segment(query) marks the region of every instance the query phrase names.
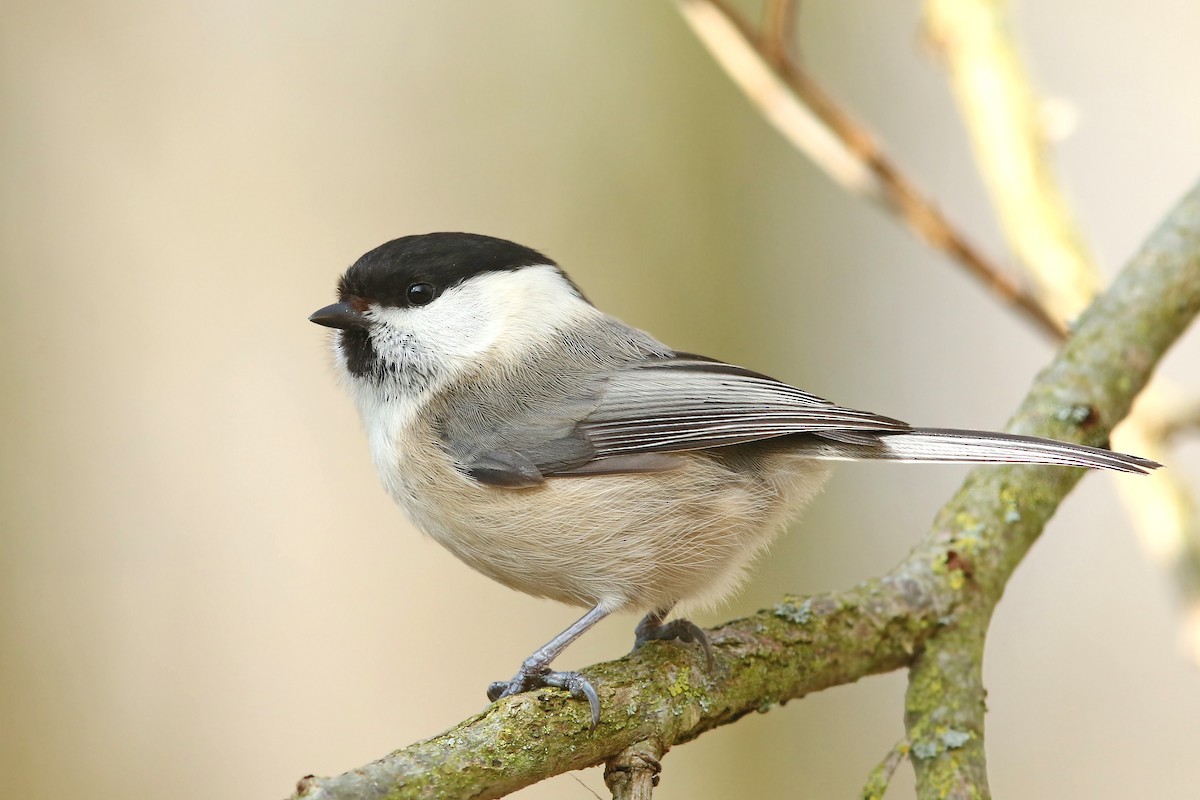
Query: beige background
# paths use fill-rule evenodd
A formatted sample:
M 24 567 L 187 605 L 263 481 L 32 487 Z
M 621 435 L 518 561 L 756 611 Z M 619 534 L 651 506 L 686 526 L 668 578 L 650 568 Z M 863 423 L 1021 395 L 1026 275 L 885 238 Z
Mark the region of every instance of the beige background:
M 484 706 L 484 690 L 577 613 L 491 585 L 411 530 L 377 485 L 352 408 L 333 380 L 325 333 L 304 318 L 331 298 L 336 275 L 362 252 L 394 236 L 443 228 L 495 233 L 540 248 L 565 265 L 596 303 L 678 346 L 747 364 L 841 401 L 929 425 L 1000 426 L 1050 352 L 1044 342 L 881 214 L 835 189 L 751 111 L 665 2 L 361 2 L 189 0 L 9 1 L 0 24 L 0 232 L 3 370 L 0 464 L 0 769 L 6 797 L 282 798 L 301 774 L 339 772 L 439 730 Z M 1177 655 L 1171 589 L 1141 554 L 1105 477 L 1090 477 L 1070 499 L 1013 581 L 996 617 L 986 662 L 992 787 L 1003 797 L 1192 797 L 1199 779 L 1200 679 Z M 1041 83 L 1079 116 L 1058 160 L 1086 229 L 1111 274 L 1200 171 L 1199 5 L 1189 0 L 1043 1 L 1021 5 L 1020 29 Z M 915 2 L 805 2 L 800 42 L 807 64 L 876 129 L 903 163 L 991 253 L 1004 253 L 939 70 L 922 49 Z M 850 797 L 901 732 L 902 674 L 827 692 L 706 736 L 669 754 L 659 797 L 787 797 Z M 700 620 L 709 623 L 774 602 L 783 592 L 842 588 L 898 561 L 964 472 L 956 467 L 844 466 L 797 532 L 782 540 L 735 605 Z M 619 655 L 631 644 L 632 618 L 607 621 L 562 659 L 568 668 Z M 585 798 L 604 790 L 597 769 L 528 790 L 526 798 Z M 1177 380 L 1200 391 L 1196 334 L 1166 366 Z M 1193 477 L 1200 473 L 1200 447 L 1182 452 Z M 906 767 L 894 795 L 912 791 Z

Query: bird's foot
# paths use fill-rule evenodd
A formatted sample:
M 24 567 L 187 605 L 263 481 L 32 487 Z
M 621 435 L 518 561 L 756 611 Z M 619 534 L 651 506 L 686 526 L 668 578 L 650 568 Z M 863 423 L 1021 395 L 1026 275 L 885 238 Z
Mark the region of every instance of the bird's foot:
M 491 683 L 487 691 L 488 699 L 494 702 L 500 699 L 542 687 L 551 687 L 565 689 L 576 699 L 588 701 L 593 729 L 600 723 L 600 704 L 597 692 L 588 679 L 580 673 L 551 671 L 548 665 L 530 660 L 525 662 L 515 676 L 509 681 L 499 681 Z
M 710 672 L 715 664 L 711 645 L 706 634 L 699 626 L 687 619 L 678 618 L 666 623 L 662 623 L 662 614 L 650 613 L 636 626 L 634 651 L 653 640 L 677 640 L 688 643 L 699 643 L 705 656 L 707 666 Z

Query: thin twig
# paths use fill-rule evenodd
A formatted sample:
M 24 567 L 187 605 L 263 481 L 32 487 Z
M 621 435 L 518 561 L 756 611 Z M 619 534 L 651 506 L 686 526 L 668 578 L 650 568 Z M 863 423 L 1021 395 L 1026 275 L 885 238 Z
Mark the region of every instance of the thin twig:
M 888 753 L 883 760 L 871 772 L 863 789 L 860 794 L 861 800 L 882 800 L 898 767 L 910 752 L 910 745 L 908 739 L 904 738 L 899 741 Z
M 722 0 L 676 0 L 681 13 L 721 66 L 777 129 L 843 188 L 872 200 L 898 216 L 922 240 L 965 268 L 994 294 L 1017 309 L 1045 333 L 1059 341 L 1066 335 L 1064 323 L 1047 312 L 1034 295 L 1021 286 L 1019 282 L 980 253 L 888 158 L 873 136 L 788 56 L 769 49 L 741 15 Z
M 778 64 L 796 60 L 794 38 L 797 14 L 798 0 L 767 0 L 764 6 L 763 25 L 763 52 L 769 64 Z
M 597 800 L 602 800 L 599 794 L 586 784 L 579 778 L 575 775 L 571 775 L 579 786 L 581 787 L 593 797 Z
M 1008 241 L 1039 287 L 1041 298 L 1057 319 L 1072 319 L 1085 308 L 1101 287 L 1100 275 L 1057 180 L 1044 135 L 1044 110 L 1020 57 L 1007 19 L 1007 4 L 993 0 L 925 0 L 926 35 L 945 64 L 983 176 Z

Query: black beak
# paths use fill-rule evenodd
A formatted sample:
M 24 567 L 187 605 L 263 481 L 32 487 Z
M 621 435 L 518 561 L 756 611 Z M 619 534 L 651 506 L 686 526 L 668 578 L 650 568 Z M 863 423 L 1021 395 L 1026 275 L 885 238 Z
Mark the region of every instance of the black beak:
M 348 303 L 337 303 L 322 308 L 310 315 L 309 321 L 328 327 L 345 330 L 357 328 L 370 328 L 371 322 Z

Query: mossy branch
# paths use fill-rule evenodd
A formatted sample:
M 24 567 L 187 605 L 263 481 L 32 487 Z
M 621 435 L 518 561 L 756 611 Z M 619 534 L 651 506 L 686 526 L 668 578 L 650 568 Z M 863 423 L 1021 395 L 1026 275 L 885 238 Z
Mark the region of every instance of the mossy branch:
M 588 708 L 559 690 L 541 690 L 504 700 L 437 737 L 413 745 L 355 771 L 334 778 L 301 780 L 296 797 L 311 800 L 363 800 L 367 798 L 498 797 L 555 774 L 598 764 L 640 742 L 655 740 L 665 749 L 749 714 L 821 689 L 904 666 L 948 609 L 932 603 L 936 581 L 910 579 L 901 573 L 836 594 L 787 599 L 774 608 L 709 631 L 718 664 L 710 674 L 697 648 L 653 642 L 633 656 L 584 670 L 599 690 L 603 712 L 600 725 L 591 732 Z
M 556 774 L 598 764 L 649 741 L 657 753 L 756 711 L 866 676 L 911 666 L 906 718 L 921 797 L 986 796 L 980 670 L 983 640 L 990 615 L 1011 574 L 1083 471 L 1049 467 L 1012 466 L 975 469 L 937 518 L 927 538 L 889 575 L 842 592 L 785 600 L 774 608 L 718 627 L 710 632 L 718 667 L 709 673 L 693 648 L 654 643 L 631 656 L 584 670 L 599 688 L 604 712 L 600 727 L 590 731 L 587 708 L 558 690 L 542 690 L 506 699 L 440 735 L 402 749 L 368 765 L 336 777 L 302 779 L 294 797 L 309 800 L 367 800 L 373 798 L 498 797 Z M 1101 445 L 1150 377 L 1157 361 L 1200 311 L 1200 188 L 1189 193 L 1105 293 L 1086 311 L 1071 339 L 1039 377 L 1007 430 Z
M 1001 0 L 925 0 L 926 31 L 945 65 L 979 166 L 1008 242 L 1040 289 L 1039 298 L 1057 319 L 1072 319 L 1094 299 L 1103 281 L 1054 170 L 1045 123 L 1045 107 L 1023 61 L 1011 20 L 1012 4 Z M 1168 467 L 1141 481 L 1119 480 L 1117 484 L 1145 551 L 1174 582 L 1185 609 L 1181 640 L 1186 653 L 1200 665 L 1200 510 L 1185 473 Z M 1200 408 L 1197 400 L 1179 400 L 1180 390 L 1159 379 L 1142 395 L 1126 423 L 1113 436 L 1114 447 L 1156 460 L 1171 468 L 1175 460 L 1167 439 L 1170 427 L 1188 418 L 1188 407 Z
M 906 561 L 940 565 L 959 587 L 959 612 L 913 664 L 906 704 L 906 718 L 920 797 L 988 797 L 983 744 L 984 697 L 980 676 L 983 643 L 991 613 L 1011 575 L 1061 501 L 1083 475 L 1083 471 L 1024 466 L 973 469 L 961 489 L 937 515 L 931 532 Z M 1005 430 L 1102 446 L 1148 380 L 1157 361 L 1194 318 L 1200 308 L 1200 189 L 1199 185 L 1188 194 L 1119 275 L 1113 286 L 1085 311 L 1072 336 L 1049 366 L 1041 373 Z

